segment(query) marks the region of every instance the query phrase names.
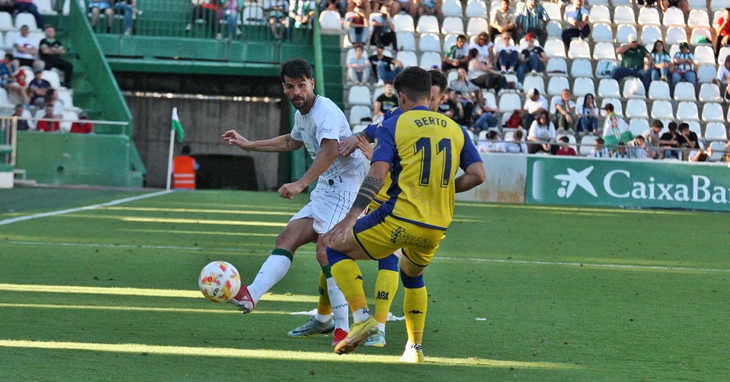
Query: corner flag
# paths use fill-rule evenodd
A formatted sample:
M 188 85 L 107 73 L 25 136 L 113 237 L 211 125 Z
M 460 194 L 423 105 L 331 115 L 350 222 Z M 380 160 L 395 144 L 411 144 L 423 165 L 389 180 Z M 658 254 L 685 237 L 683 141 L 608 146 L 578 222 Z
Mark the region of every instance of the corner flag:
M 174 106 L 172 113 L 172 118 L 171 129 L 177 132 L 178 138 L 178 142 L 182 144 L 184 137 L 184 131 L 179 119 L 176 106 L 175 108 Z

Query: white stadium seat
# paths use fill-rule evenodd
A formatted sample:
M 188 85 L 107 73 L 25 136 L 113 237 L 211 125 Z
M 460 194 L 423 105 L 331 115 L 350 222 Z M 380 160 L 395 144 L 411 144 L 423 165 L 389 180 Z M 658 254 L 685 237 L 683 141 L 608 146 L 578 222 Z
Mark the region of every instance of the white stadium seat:
M 674 96 L 674 100 L 679 101 L 687 101 L 696 102 L 695 91 L 695 86 L 688 82 L 680 82 L 675 85 Z
M 487 14 L 487 6 L 483 0 L 469 0 L 466 5 L 465 16 L 468 17 L 485 17 Z
M 427 33 L 420 36 L 418 50 L 421 52 L 434 52 L 441 53 L 441 47 L 440 38 L 438 34 L 434 33 Z
M 372 113 L 369 106 L 359 105 L 353 106 L 350 110 L 350 115 L 349 119 L 350 125 L 360 124 L 363 118 L 372 118 Z
M 571 68 L 570 72 L 572 77 L 592 77 L 593 75 L 592 65 L 590 61 L 585 59 L 577 59 L 572 61 Z
M 321 26 L 322 30 L 327 31 L 342 31 L 342 24 L 340 15 L 338 11 L 324 10 L 320 15 L 319 21 Z M 248 18 L 244 11 L 244 19 L 243 24 L 247 25 Z M 263 21 L 263 10 L 261 10 L 261 18 Z M 250 18 L 253 15 L 249 15 Z
M 434 66 L 441 67 L 442 58 L 441 54 L 434 52 L 424 52 L 421 56 L 420 62 L 420 66 L 426 70 L 430 70 Z
M 369 87 L 365 86 L 353 86 L 349 89 L 348 102 L 351 105 L 371 105 L 371 95 Z
M 662 40 L 662 36 L 661 27 L 653 25 L 643 25 L 641 33 L 641 44 L 646 45 L 654 44 L 658 40 Z M 646 7 L 641 9 L 647 9 Z
M 688 22 L 687 20 L 687 25 L 692 28 L 699 27 L 704 27 L 708 28 L 711 27 L 707 11 L 702 9 L 691 9 L 689 13 Z
M 600 23 L 593 25 L 593 29 L 591 33 L 591 37 L 594 42 L 614 42 L 612 29 L 609 24 Z
M 470 17 L 467 23 L 466 34 L 469 36 L 476 36 L 483 32 L 487 31 L 489 28 L 488 22 L 486 18 L 478 17 Z
M 639 9 L 639 13 L 637 21 L 637 25 L 648 26 L 646 25 L 658 26 L 662 25 L 658 9 L 653 7 L 643 7 Z
M 400 14 L 400 13 L 392 17 L 394 26 L 395 32 L 409 32 L 413 33 L 415 31 L 414 26 L 413 20 L 411 16 L 406 14 Z
M 461 2 L 457 0 L 445 0 L 441 3 L 443 16 L 447 17 L 451 16 L 458 17 L 462 17 L 463 14 Z
M 550 58 L 546 66 L 546 74 L 549 76 L 568 76 L 567 62 L 562 58 L 554 57 L 556 58 Z
M 544 49 L 547 56 L 551 58 L 556 57 L 566 58 L 565 46 L 562 40 L 554 39 L 547 39 Z
M 407 32 L 397 32 L 397 38 L 398 44 L 401 50 L 415 51 L 416 49 L 414 34 Z
M 646 90 L 642 82 L 637 79 L 639 78 L 629 80 L 627 76 L 627 78 L 624 82 L 623 89 L 623 98 L 637 98 L 644 99 L 646 96 Z M 638 91 L 633 91 L 635 86 L 638 87 Z
M 612 22 L 610 15 L 610 12 L 607 6 L 603 5 L 593 5 L 589 12 L 591 22 L 595 25 L 597 23 L 602 23 L 611 24 Z
M 649 87 L 648 96 L 651 100 L 671 100 L 669 84 L 664 81 L 656 80 L 651 82 Z
M 651 111 L 651 115 L 652 119 L 674 119 L 674 115 L 672 105 L 670 101 L 662 100 L 658 100 L 653 102 Z
M 635 118 L 630 120 L 629 127 L 629 131 L 631 131 L 634 136 L 641 135 L 649 128 L 649 123 L 647 119 L 643 118 Z
M 715 84 L 707 83 L 701 84 L 699 95 L 699 100 L 702 102 L 721 102 L 722 98 L 719 86 Z
M 569 47 L 568 56 L 571 59 L 579 59 L 581 58 L 586 59 L 590 59 L 591 55 L 589 45 L 587 41 L 572 40 Z
M 576 78 L 573 85 L 573 95 L 576 97 L 584 96 L 587 94 L 596 94 L 593 79 L 589 78 L 585 78 L 581 77 L 582 78 Z
M 614 8 L 614 18 L 613 20 L 614 24 L 629 24 L 636 25 L 636 20 L 633 8 L 626 6 L 621 5 Z
M 667 26 L 676 26 L 685 27 L 686 25 L 684 19 L 684 13 L 678 8 L 674 7 L 670 7 L 664 12 L 663 21 L 662 25 Z
M 704 138 L 707 141 L 728 141 L 726 126 L 722 123 L 716 122 L 712 122 L 707 124 L 705 131 Z
M 444 34 L 464 34 L 464 24 L 462 18 L 458 17 L 445 17 L 442 24 L 441 33 Z
M 557 95 L 561 94 L 564 89 L 570 89 L 569 83 L 567 77 L 551 77 L 548 84 L 547 95 Z
M 523 89 L 527 90 L 528 89 L 537 89 L 540 94 L 545 94 L 545 86 L 543 78 L 540 76 L 534 76 L 529 74 L 525 76 L 523 84 Z
M 439 25 L 438 20 L 435 16 L 427 15 L 422 15 L 418 20 L 418 24 L 416 30 L 419 33 L 439 33 Z
M 601 79 L 599 83 L 598 90 L 598 97 L 605 98 L 619 98 L 620 96 L 619 84 L 616 80 L 612 79 Z
M 679 102 L 677 109 L 676 116 L 677 114 L 677 119 L 684 121 L 685 120 L 699 120 L 699 113 L 698 108 L 696 102 Z
M 646 102 L 636 99 L 628 100 L 626 108 L 626 118 L 648 118 L 648 112 Z
M 724 123 L 725 119 L 723 113 L 722 105 L 718 103 L 705 103 L 703 107 L 702 114 L 702 121 L 707 122 L 719 122 Z
M 615 48 L 612 43 L 604 42 L 599 42 L 594 45 L 593 59 L 597 61 L 598 60 L 616 60 Z

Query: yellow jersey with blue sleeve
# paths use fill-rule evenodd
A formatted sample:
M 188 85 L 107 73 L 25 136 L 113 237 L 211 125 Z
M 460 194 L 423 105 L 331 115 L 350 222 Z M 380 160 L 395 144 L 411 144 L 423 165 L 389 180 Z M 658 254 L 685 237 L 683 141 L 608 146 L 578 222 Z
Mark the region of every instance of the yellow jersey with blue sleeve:
M 387 214 L 397 219 L 421 226 L 445 231 L 452 221 L 455 201 L 455 178 L 458 167 L 464 168 L 481 161 L 480 155 L 464 129 L 452 120 L 423 106 L 420 106 L 384 121 L 375 133 L 376 137 L 372 162 L 383 161 L 391 164 L 390 175 L 391 185 L 387 188 L 388 201 L 379 208 L 381 214 Z
M 369 125 L 363 130 L 370 141 L 374 141 L 377 128 L 381 127 L 384 121 L 390 119 L 390 118 L 399 116 L 402 112 L 399 106 L 387 111 L 385 114 Z M 368 207 L 368 211 L 373 211 L 378 208 L 389 199 L 387 191 L 392 183 L 390 177 L 387 177 L 380 191 Z

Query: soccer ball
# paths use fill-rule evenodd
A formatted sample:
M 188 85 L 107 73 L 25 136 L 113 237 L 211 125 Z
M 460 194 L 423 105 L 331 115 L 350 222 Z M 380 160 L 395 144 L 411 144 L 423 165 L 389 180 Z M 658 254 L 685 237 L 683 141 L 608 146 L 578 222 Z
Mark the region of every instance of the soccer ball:
M 228 262 L 222 261 L 216 261 L 210 263 L 203 268 L 200 274 L 198 282 L 200 290 L 206 298 L 214 302 L 226 303 L 238 294 L 241 287 L 241 278 L 236 268 Z

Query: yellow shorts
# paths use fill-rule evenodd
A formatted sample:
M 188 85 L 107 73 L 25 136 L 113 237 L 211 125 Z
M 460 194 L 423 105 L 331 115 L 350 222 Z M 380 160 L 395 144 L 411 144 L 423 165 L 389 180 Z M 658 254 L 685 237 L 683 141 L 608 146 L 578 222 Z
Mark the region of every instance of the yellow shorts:
M 353 233 L 356 240 L 365 253 L 374 260 L 379 260 L 388 256 L 398 249 L 403 249 L 403 255 L 416 265 L 423 267 L 427 266 L 430 262 L 441 241 L 445 236 L 445 231 L 425 227 L 396 218 L 379 210 L 376 210 L 360 219 L 353 228 Z

